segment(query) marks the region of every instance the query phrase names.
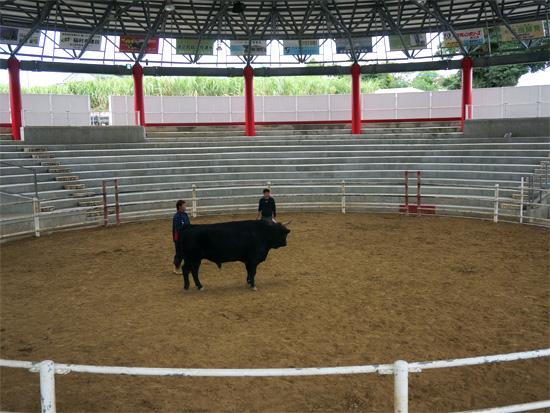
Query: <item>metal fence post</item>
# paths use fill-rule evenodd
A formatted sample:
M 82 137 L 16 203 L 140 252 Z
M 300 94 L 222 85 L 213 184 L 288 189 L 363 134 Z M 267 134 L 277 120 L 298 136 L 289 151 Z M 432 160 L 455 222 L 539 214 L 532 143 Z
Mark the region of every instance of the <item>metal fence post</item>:
M 404 178 L 405 182 L 404 183 L 405 189 L 405 209 L 406 215 L 409 215 L 409 203 L 408 184 L 408 177 L 409 171 L 405 171 Z
M 494 206 L 494 219 L 493 217 L 494 223 L 498 223 L 499 204 L 499 184 L 495 184 Z
M 408 362 L 401 360 L 399 360 L 394 363 L 394 413 L 408 413 Z
M 197 201 L 196 190 L 196 186 L 194 183 L 192 186 L 192 216 L 194 219 L 197 215 Z
M 520 212 L 519 210 L 520 218 L 520 223 L 523 223 L 523 212 L 524 194 L 524 177 L 521 177 L 520 192 Z
M 267 181 L 267 187 L 271 193 L 271 189 L 272 185 L 271 181 Z
M 116 220 L 116 224 L 117 226 L 120 225 L 120 212 L 119 195 L 118 182 L 118 178 L 115 178 L 114 180 L 115 192 L 115 208 Z
M 416 210 L 417 215 L 421 215 L 421 171 L 417 171 L 416 175 L 417 179 L 417 212 Z
M 104 179 L 102 182 L 102 187 L 103 207 L 103 223 L 106 228 L 108 225 L 108 219 L 109 221 L 108 214 L 107 195 L 106 182 Z
M 40 206 L 40 202 L 37 198 L 33 198 L 33 214 L 34 226 L 35 236 L 38 237 L 40 236 L 40 225 L 39 220 Z
M 50 360 L 47 360 L 40 363 L 40 380 L 41 402 L 41 413 L 56 413 L 55 388 L 55 369 L 54 362 Z
M 37 176 L 37 172 L 36 168 L 34 168 L 32 169 L 33 173 L 34 187 L 35 196 L 38 200 L 39 198 L 38 191 Z
M 342 180 L 341 185 L 341 211 L 344 215 L 346 212 L 346 197 L 345 182 L 346 181 Z

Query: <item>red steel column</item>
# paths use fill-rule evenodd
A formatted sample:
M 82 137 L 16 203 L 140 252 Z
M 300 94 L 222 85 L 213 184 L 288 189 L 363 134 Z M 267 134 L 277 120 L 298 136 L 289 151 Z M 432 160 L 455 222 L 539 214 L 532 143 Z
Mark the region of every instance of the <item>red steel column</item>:
M 472 60 L 470 57 L 465 57 L 462 61 L 462 115 L 461 113 L 462 122 L 467 119 L 471 119 L 472 109 L 471 107 L 472 103 L 472 79 L 473 77 Z
M 253 70 L 251 66 L 247 65 L 244 69 L 243 73 L 245 81 L 245 136 L 255 136 L 254 104 L 253 79 Z
M 141 126 L 145 126 L 144 96 L 143 91 L 143 71 L 142 66 L 137 62 L 132 68 L 132 72 L 134 83 L 134 109 L 136 113 L 136 124 Z
M 8 59 L 9 86 L 10 106 L 11 124 L 13 140 L 21 140 L 21 133 L 20 129 L 22 125 L 22 119 L 21 115 L 22 109 L 22 104 L 20 80 L 20 63 L 16 57 L 12 56 Z
M 360 81 L 361 73 L 361 69 L 359 64 L 355 62 L 351 67 L 352 83 L 352 134 L 361 134 L 361 79 Z

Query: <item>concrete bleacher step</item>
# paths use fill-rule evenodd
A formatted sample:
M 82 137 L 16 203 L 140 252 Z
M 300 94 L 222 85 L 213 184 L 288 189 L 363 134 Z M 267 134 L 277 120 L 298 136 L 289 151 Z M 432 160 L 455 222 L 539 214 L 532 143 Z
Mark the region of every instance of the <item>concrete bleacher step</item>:
M 90 207 L 101 206 L 102 204 L 102 200 L 84 200 L 78 202 L 78 205 L 82 207 Z
M 51 166 L 55 167 L 60 165 L 60 162 L 58 161 L 42 161 L 41 163 L 40 161 L 40 166 L 48 167 Z
M 81 198 L 92 197 L 98 195 L 94 192 L 92 191 L 78 191 L 70 194 L 69 196 L 76 198 Z M 85 189 L 85 184 L 84 187 Z
M 79 176 L 73 175 L 66 175 L 62 176 L 57 176 L 56 175 L 55 180 L 60 182 L 73 181 L 77 181 L 79 178 Z
M 85 189 L 86 187 L 86 185 L 81 183 L 77 184 L 66 184 L 64 185 L 64 189 L 69 190 L 78 190 Z
M 48 168 L 48 173 L 54 173 L 52 174 L 63 173 L 67 173 L 71 172 L 71 169 L 67 167 L 56 167 L 52 168 Z
M 28 153 L 41 153 L 46 152 L 49 150 L 45 147 L 24 147 L 23 150 L 23 152 Z
M 31 155 L 32 159 L 41 159 L 54 158 L 54 155 L 50 153 L 46 152 L 40 152 L 38 153 L 34 153 Z
M 49 205 L 43 206 L 41 204 L 40 210 L 41 208 L 41 212 L 50 212 L 55 210 L 55 207 L 53 205 Z

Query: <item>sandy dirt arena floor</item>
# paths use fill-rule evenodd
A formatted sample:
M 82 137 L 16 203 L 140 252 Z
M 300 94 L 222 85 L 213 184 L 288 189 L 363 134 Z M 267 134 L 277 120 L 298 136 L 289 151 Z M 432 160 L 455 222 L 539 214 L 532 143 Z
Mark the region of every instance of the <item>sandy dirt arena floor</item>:
M 540 228 L 463 219 L 372 214 L 286 213 L 280 220 L 293 219 L 287 247 L 271 251 L 267 260 L 257 268 L 257 293 L 246 288 L 244 264 L 226 264 L 220 269 L 204 260 L 200 276 L 206 291 L 182 291 L 182 277 L 172 273 L 171 219 L 125 224 L 117 228 L 79 230 L 1 244 L 1 297 L 0 354 L 1 358 L 38 361 L 48 359 L 63 363 L 152 367 L 227 368 L 316 367 L 432 360 L 516 352 L 549 347 L 549 231 Z M 188 412 L 338 412 L 342 411 L 385 412 L 393 409 L 393 377 L 376 375 L 302 378 L 165 378 L 72 374 L 56 376 L 56 395 L 59 412 Z M 414 412 L 443 412 L 531 402 L 550 398 L 550 362 L 549 358 L 485 366 L 436 370 L 410 375 L 410 410 Z M 0 411 L 40 411 L 39 375 L 22 370 L 1 368 Z M 196 218 L 194 224 L 246 219 L 242 216 Z

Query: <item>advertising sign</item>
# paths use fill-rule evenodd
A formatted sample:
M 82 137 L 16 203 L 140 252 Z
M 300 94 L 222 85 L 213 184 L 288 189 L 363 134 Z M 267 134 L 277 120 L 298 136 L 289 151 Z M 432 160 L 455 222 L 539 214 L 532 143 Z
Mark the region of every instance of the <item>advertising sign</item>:
M 368 53 L 372 52 L 372 37 L 362 37 L 360 38 L 352 38 L 353 47 L 356 53 Z M 345 38 L 340 39 L 335 39 L 336 45 L 336 54 L 347 54 L 351 53 L 351 51 L 349 39 Z
M 530 22 L 511 24 L 511 26 L 515 32 L 521 40 L 531 40 L 545 37 L 544 24 L 542 21 L 533 21 L 535 22 Z M 504 42 L 516 42 L 517 40 L 510 30 L 505 26 L 500 26 L 499 35 L 500 33 L 500 40 Z
M 399 51 L 410 50 L 418 50 L 426 48 L 427 44 L 425 32 L 420 34 L 404 34 L 403 36 L 403 43 L 401 38 L 397 35 L 390 35 L 389 38 L 390 50 L 395 51 Z
M 464 46 L 468 47 L 475 46 L 479 46 L 485 43 L 485 36 L 483 28 L 476 29 L 460 30 L 455 31 L 458 37 Z M 454 48 L 459 47 L 459 43 L 452 34 L 451 32 L 444 32 L 443 48 Z
M 140 52 L 144 42 L 146 36 L 125 35 L 121 35 L 119 39 L 119 52 Z M 151 38 L 148 42 L 144 52 L 147 54 L 154 54 L 158 53 L 159 39 L 157 38 Z
M 0 26 L 0 43 L 4 44 L 17 45 L 19 44 L 21 40 L 25 37 L 29 30 L 30 29 L 24 28 L 19 28 L 3 26 Z M 24 45 L 26 46 L 37 47 L 39 46 L 41 31 L 37 29 L 27 40 Z
M 64 49 L 68 49 L 81 50 L 89 38 L 89 34 L 77 33 L 65 32 L 61 32 L 60 36 L 59 47 Z M 94 35 L 86 48 L 87 51 L 101 51 L 101 35 Z
M 240 55 L 265 56 L 267 53 L 267 42 L 264 40 L 252 40 L 249 45 L 249 41 L 244 41 L 230 40 L 230 55 Z
M 197 39 L 177 38 L 176 41 L 176 54 L 197 55 L 213 55 L 213 40 L 201 39 L 202 40 Z
M 296 40 L 283 40 L 283 49 L 284 55 L 318 55 L 320 51 L 318 39 L 304 39 L 300 41 Z

